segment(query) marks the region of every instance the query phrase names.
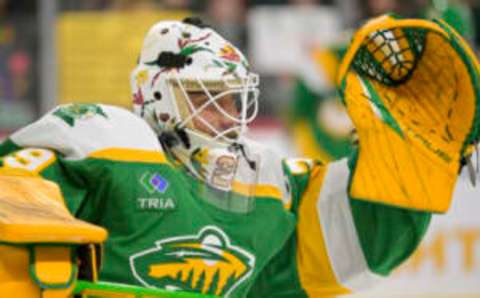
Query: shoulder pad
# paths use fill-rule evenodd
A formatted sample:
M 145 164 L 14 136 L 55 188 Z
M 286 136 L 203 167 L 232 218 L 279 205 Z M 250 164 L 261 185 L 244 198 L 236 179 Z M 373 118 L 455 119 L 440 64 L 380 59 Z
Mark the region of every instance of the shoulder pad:
M 96 104 L 69 104 L 59 106 L 34 123 L 16 132 L 10 137 L 13 142 L 22 147 L 37 147 L 48 148 L 58 151 L 70 159 L 81 159 L 97 151 L 114 148 L 161 151 L 161 147 L 155 134 L 145 121 L 132 113 L 122 108 L 112 106 Z

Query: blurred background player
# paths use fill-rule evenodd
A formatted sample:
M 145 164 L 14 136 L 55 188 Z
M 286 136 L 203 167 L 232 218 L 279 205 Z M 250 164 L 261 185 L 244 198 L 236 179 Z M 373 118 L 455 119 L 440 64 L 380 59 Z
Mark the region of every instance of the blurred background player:
M 343 104 L 338 97 L 335 84 L 338 67 L 345 53 L 347 41 L 325 48 L 313 48 L 305 60 L 304 65 L 301 69 L 301 74 L 297 79 L 295 87 L 295 96 L 291 102 L 291 108 L 289 113 L 292 136 L 300 155 L 327 161 L 339 159 L 349 155 L 354 135 L 354 128 Z

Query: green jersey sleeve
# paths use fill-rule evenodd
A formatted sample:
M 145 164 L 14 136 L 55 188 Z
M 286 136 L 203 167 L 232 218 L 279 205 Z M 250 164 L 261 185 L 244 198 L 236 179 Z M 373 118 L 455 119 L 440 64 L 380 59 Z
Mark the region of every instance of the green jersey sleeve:
M 2 156 L 2 166 L 20 168 L 40 174 L 44 178 L 57 183 L 61 189 L 66 204 L 72 214 L 79 218 L 94 222 L 101 199 L 105 194 L 104 190 L 98 188 L 105 184 L 100 182 L 109 179 L 110 161 L 119 159 L 137 161 L 142 154 L 147 160 L 154 152 L 158 152 L 153 159 L 162 158 L 161 149 L 155 135 L 144 121 L 127 111 L 120 108 L 104 105 L 82 104 L 75 104 L 57 107 L 37 121 L 23 128 L 9 136 L 0 146 L 0 156 Z
M 6 167 L 19 168 L 40 174 L 44 178 L 57 183 L 61 190 L 67 206 L 71 213 L 75 215 L 81 207 L 84 200 L 87 195 L 87 186 L 85 181 L 76 173 L 75 168 L 70 166 L 59 153 L 49 149 L 34 147 L 21 147 L 15 144 L 11 139 L 6 139 L 0 146 L 0 151 L 2 167 Z
M 263 274 L 263 279 L 258 281 L 256 291 L 266 293 L 271 290 L 275 297 L 315 297 L 344 294 L 362 289 L 377 282 L 408 258 L 413 253 L 427 230 L 432 214 L 425 212 L 420 212 L 358 200 L 348 195 L 350 176 L 350 169 L 346 159 L 326 164 L 306 159 L 286 159 L 284 163 L 284 170 L 288 179 L 292 201 L 290 210 L 296 215 L 297 221 L 296 232 L 282 250 L 271 262 Z

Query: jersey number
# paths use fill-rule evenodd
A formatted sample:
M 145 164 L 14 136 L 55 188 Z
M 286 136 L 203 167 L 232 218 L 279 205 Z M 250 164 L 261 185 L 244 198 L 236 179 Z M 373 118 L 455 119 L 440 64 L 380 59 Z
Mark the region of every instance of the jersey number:
M 34 148 L 30 148 L 26 149 L 23 149 L 5 157 L 4 160 L 4 165 L 8 167 L 25 169 L 29 171 L 35 172 L 39 172 L 52 163 L 55 159 L 55 155 L 52 151 L 44 149 Z

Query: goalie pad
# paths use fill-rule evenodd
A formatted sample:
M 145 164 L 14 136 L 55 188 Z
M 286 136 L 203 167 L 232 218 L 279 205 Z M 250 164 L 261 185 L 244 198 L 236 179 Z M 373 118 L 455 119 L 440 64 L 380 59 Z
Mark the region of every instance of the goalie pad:
M 356 33 L 340 68 L 337 82 L 343 99 L 358 134 L 358 152 L 352 163 L 353 172 L 349 188 L 350 196 L 357 199 L 430 212 L 446 212 L 450 205 L 453 191 L 462 162 L 470 147 L 478 140 L 480 116 L 479 107 L 479 67 L 475 56 L 463 40 L 453 29 L 443 22 L 395 18 L 391 16 L 382 16 L 369 22 Z
M 85 246 L 83 250 L 88 249 L 93 250 L 97 248 L 92 244 L 103 242 L 106 238 L 107 234 L 104 229 L 76 219 L 70 214 L 64 205 L 62 196 L 58 187 L 54 184 L 23 170 L 8 168 L 0 168 L 0 244 L 0 292 L 9 297 L 68 297 L 73 290 L 74 282 L 78 275 L 78 266 L 94 271 L 92 280 L 96 279 L 96 266 L 94 257 L 80 258 L 76 255 L 81 245 Z
M 74 218 L 65 207 L 60 190 L 56 184 L 45 180 L 40 177 L 31 175 L 24 171 L 15 169 L 1 169 L 0 174 L 0 208 L 2 215 L 0 219 L 0 241 L 11 243 L 73 243 L 78 244 L 103 242 L 106 238 L 106 233 L 104 229 Z

